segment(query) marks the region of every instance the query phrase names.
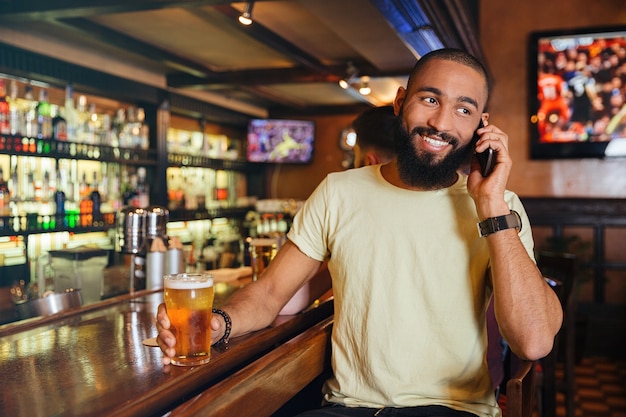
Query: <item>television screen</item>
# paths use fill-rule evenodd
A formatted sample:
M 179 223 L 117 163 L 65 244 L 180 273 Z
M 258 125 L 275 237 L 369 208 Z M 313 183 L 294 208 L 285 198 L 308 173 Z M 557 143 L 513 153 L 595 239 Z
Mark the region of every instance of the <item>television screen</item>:
M 254 119 L 249 122 L 247 137 L 247 161 L 252 162 L 283 163 L 294 163 L 303 164 L 312 162 L 314 142 L 315 125 L 313 121 L 265 119 Z
M 529 90 L 531 145 L 531 159 L 558 158 L 598 158 L 614 156 L 626 156 L 626 27 L 613 28 L 594 28 L 531 33 L 529 44 L 530 78 Z

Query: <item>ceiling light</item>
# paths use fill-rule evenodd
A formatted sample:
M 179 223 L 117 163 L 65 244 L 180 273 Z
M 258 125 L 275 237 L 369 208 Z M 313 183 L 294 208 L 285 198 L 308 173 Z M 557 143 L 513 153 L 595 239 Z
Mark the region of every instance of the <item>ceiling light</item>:
M 339 85 L 344 89 L 348 89 L 357 77 L 358 73 L 358 69 L 351 63 L 353 62 L 348 62 L 347 66 L 346 75 L 343 79 L 339 80 Z
M 371 93 L 371 89 L 369 85 L 370 77 L 364 75 L 361 79 L 361 85 L 359 89 L 359 93 L 363 95 L 368 95 Z
M 238 19 L 240 23 L 247 26 L 252 24 L 253 22 L 251 15 L 252 10 L 254 2 L 255 1 L 250 1 L 246 3 L 243 13 L 240 15 Z

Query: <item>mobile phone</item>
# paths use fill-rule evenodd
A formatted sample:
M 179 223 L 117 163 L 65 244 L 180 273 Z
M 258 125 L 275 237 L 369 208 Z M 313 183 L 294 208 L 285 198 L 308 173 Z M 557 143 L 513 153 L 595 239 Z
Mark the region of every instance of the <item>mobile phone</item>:
M 487 177 L 493 171 L 495 164 L 496 157 L 495 152 L 492 148 L 488 148 L 488 149 L 482 152 L 476 154 L 480 166 L 480 170 L 483 177 Z M 475 144 L 481 136 L 475 132 L 473 139 L 473 143 Z M 481 120 L 477 129 L 484 127 L 483 121 Z

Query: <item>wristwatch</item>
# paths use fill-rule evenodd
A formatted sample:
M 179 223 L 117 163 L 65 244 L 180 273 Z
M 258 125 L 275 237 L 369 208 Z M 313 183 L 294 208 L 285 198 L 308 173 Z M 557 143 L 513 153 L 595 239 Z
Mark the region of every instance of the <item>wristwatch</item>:
M 521 216 L 515 211 L 511 210 L 510 214 L 485 219 L 477 224 L 480 237 L 484 237 L 502 230 L 514 228 L 519 232 L 522 228 Z

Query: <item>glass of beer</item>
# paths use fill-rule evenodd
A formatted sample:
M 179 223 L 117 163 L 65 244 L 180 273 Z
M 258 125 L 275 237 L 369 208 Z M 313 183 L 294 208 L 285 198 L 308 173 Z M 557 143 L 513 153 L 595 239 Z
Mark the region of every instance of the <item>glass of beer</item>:
M 277 252 L 277 240 L 270 238 L 255 238 L 250 240 L 249 247 L 252 270 L 252 280 L 256 281 L 260 275 L 274 258 Z
M 182 273 L 164 275 L 164 299 L 171 325 L 170 329 L 176 338 L 175 350 L 176 354 L 171 360 L 171 364 L 183 366 L 194 366 L 209 362 L 210 358 L 211 334 L 210 324 L 214 296 L 213 279 L 210 274 L 196 273 Z

